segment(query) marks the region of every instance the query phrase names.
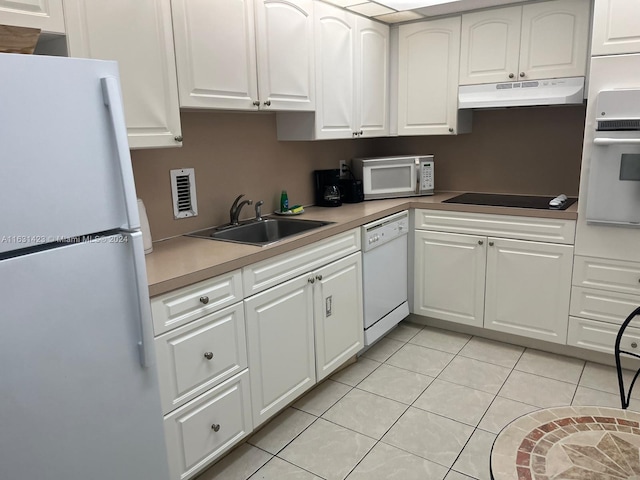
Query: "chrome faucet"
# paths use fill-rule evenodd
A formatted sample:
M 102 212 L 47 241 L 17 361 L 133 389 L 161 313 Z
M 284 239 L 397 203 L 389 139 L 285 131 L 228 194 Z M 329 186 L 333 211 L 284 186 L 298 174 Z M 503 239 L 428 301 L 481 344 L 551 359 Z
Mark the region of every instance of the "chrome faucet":
M 239 203 L 240 199 L 245 195 L 241 193 L 234 201 L 230 210 L 230 225 L 236 225 L 240 222 L 238 220 L 241 210 L 244 205 L 250 205 L 254 202 L 251 200 L 245 200 Z
M 262 221 L 263 219 L 261 215 L 261 207 L 264 203 L 265 202 L 261 200 L 255 203 L 255 220 L 258 221 Z

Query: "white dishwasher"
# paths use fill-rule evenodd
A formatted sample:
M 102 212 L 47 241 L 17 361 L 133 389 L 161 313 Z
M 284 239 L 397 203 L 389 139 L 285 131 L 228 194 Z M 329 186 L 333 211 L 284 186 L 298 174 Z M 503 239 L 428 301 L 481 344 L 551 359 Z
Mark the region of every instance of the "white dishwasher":
M 362 226 L 363 263 L 364 315 L 364 339 L 365 346 L 369 346 L 393 328 L 403 319 L 409 315 L 407 282 L 408 252 L 408 236 L 409 224 L 408 211 L 404 211 Z

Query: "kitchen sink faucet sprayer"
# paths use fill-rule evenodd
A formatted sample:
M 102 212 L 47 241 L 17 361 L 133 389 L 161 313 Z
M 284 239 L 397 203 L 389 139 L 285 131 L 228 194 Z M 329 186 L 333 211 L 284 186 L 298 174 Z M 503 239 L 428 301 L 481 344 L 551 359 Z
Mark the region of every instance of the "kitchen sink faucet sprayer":
M 261 207 L 264 203 L 265 202 L 261 200 L 255 203 L 255 221 L 262 221 L 263 219 L 261 215 Z
M 241 193 L 234 201 L 231 207 L 230 212 L 230 225 L 238 225 L 239 221 L 238 220 L 240 213 L 244 205 L 252 205 L 254 201 L 250 200 L 245 200 L 239 203 L 240 199 L 245 195 Z

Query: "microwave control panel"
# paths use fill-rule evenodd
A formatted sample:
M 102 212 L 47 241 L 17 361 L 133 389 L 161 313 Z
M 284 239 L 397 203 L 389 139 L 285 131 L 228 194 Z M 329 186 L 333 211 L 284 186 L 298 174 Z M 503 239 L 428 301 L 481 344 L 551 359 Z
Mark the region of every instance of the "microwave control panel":
M 421 191 L 434 191 L 434 166 L 433 162 L 424 162 L 421 166 L 421 183 L 420 187 Z

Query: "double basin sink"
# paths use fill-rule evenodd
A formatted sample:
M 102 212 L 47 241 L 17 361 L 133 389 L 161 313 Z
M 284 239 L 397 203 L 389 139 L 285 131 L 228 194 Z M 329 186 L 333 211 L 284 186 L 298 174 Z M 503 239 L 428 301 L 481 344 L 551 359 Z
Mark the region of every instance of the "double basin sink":
M 189 235 L 188 236 L 218 240 L 237 243 L 261 246 L 271 244 L 288 237 L 293 236 L 331 224 L 332 222 L 286 218 L 266 218 L 262 220 L 256 220 L 236 225 L 230 225 L 199 231 Z

